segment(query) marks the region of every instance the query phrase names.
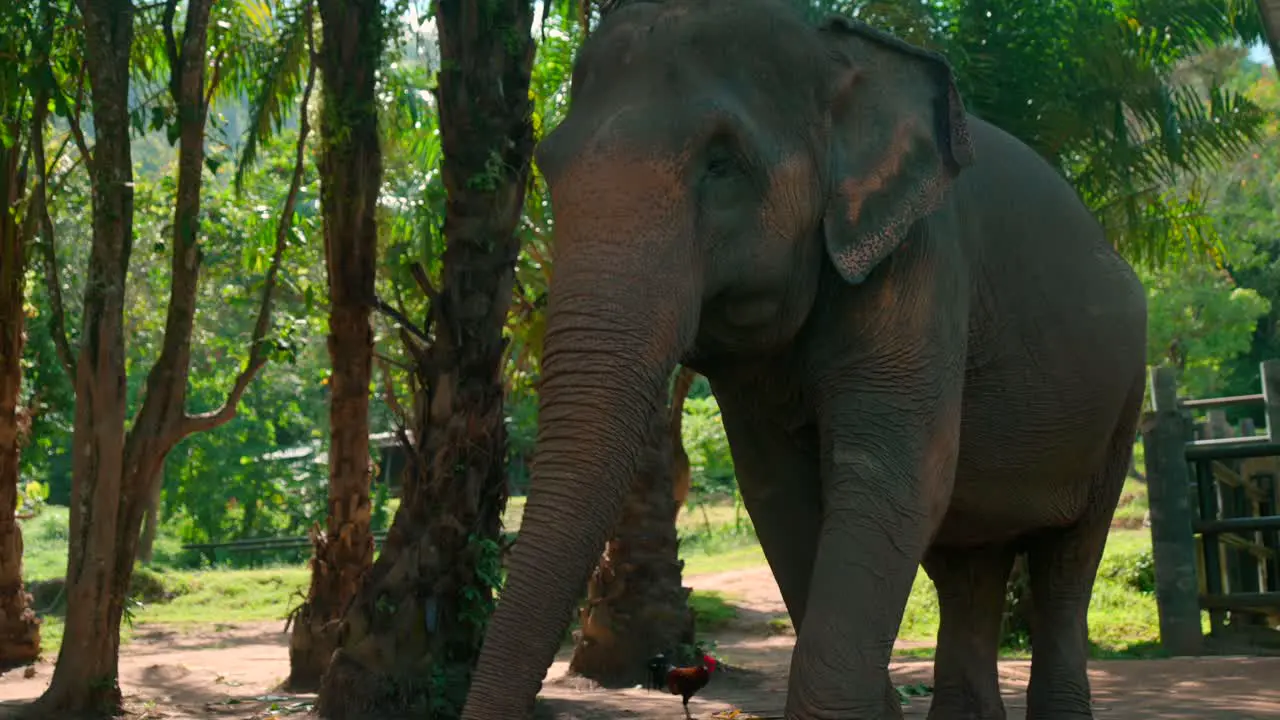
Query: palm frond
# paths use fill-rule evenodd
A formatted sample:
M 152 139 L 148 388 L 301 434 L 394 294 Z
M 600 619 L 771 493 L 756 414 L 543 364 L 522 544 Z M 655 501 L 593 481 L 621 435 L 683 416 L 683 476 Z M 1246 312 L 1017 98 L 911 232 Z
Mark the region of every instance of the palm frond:
M 293 18 L 286 7 L 277 7 L 275 0 L 241 0 L 235 3 L 219 3 L 214 6 L 210 32 L 209 50 L 217 85 L 212 88 L 211 102 L 240 105 L 246 97 L 257 90 L 264 58 L 274 58 L 279 21 Z
M 1168 36 L 1172 46 L 1199 48 L 1238 41 L 1250 44 L 1263 40 L 1262 24 L 1254 0 L 1138 0 L 1131 3 L 1128 13 L 1141 24 Z
M 241 192 L 245 173 L 256 161 L 259 144 L 266 142 L 282 128 L 287 113 L 299 95 L 300 85 L 308 63 L 312 62 L 308 52 L 307 36 L 312 30 L 311 0 L 305 0 L 293 8 L 282 8 L 282 25 L 270 52 L 271 60 L 266 63 L 250 105 L 249 125 L 234 177 L 234 186 L 237 193 Z

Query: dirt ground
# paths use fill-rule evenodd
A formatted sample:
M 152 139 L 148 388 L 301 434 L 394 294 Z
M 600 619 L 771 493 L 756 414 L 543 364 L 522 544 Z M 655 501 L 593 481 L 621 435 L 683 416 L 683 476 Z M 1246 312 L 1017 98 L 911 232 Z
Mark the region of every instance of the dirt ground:
M 288 674 L 288 649 L 282 621 L 185 629 L 139 626 L 132 641 L 121 649 L 121 683 L 138 720 L 226 718 L 240 720 L 298 717 L 308 713 L 314 696 L 284 694 L 275 689 Z M 1236 720 L 1280 718 L 1280 658 L 1218 657 L 1147 661 L 1096 661 L 1090 667 L 1097 717 L 1139 720 Z M 690 585 L 731 595 L 741 611 L 736 623 L 715 637 L 718 652 L 729 665 L 689 704 L 695 718 L 710 720 L 735 709 L 766 718 L 782 718 L 788 665 L 794 636 L 771 633 L 767 621 L 784 614 L 782 602 L 766 568 L 689 578 Z M 549 720 L 674 719 L 684 717 L 678 697 L 638 689 L 613 691 L 586 688 L 581 681 L 566 678 L 567 651 L 548 672 L 538 716 Z M 0 677 L 0 717 L 5 717 L 44 691 L 53 668 L 43 662 L 28 679 L 20 669 Z M 1001 662 L 1000 673 L 1010 720 L 1023 720 L 1029 663 L 1024 661 Z M 893 665 L 894 680 L 900 684 L 930 683 L 931 662 L 906 659 Z M 929 698 L 917 698 L 904 710 L 907 718 L 925 717 Z

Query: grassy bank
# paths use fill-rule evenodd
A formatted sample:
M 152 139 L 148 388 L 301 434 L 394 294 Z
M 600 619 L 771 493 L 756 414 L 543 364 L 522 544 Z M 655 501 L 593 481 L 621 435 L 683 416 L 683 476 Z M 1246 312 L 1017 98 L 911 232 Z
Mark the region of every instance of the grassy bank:
M 289 610 L 301 601 L 309 580 L 306 565 L 298 563 L 248 569 L 217 567 L 193 570 L 164 565 L 172 559 L 183 558 L 179 539 L 165 536 L 158 541 L 156 566 L 138 571 L 128 618 L 134 624 L 162 624 L 180 627 L 276 620 L 282 623 Z M 1139 526 L 1147 505 L 1144 485 L 1130 481 L 1093 592 L 1089 624 L 1096 657 L 1143 656 L 1153 654 L 1158 634 L 1148 531 Z M 680 515 L 681 551 L 687 576 L 763 567 L 766 561 L 743 514 L 727 502 L 685 509 Z M 43 636 L 45 656 L 54 658 L 62 636 L 57 579 L 66 571 L 68 509 L 49 506 L 38 517 L 24 523 L 25 573 L 35 592 L 37 609 L 44 618 Z M 929 641 L 935 636 L 939 622 L 937 598 L 931 582 L 920 570 L 906 608 L 900 634 L 906 640 Z M 692 602 L 702 630 L 712 632 L 735 617 L 734 598 L 717 593 L 695 593 Z M 513 498 L 506 517 L 507 528 L 519 529 L 525 498 Z M 784 623 L 780 622 L 762 630 L 778 632 Z M 1130 529 L 1133 521 L 1120 518 L 1137 518 L 1138 529 Z M 130 631 L 127 623 L 124 632 L 126 642 Z

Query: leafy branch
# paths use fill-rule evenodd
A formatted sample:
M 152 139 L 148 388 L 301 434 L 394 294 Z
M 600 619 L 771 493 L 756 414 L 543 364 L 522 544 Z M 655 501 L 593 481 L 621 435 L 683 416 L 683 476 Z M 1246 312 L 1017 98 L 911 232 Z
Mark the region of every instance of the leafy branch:
M 313 16 L 311 0 L 306 0 L 283 24 L 272 49 L 272 62 L 263 74 L 250 107 L 249 129 L 234 176 L 234 186 L 237 193 L 242 191 L 245 172 L 256 162 L 259 144 L 267 141 L 282 127 L 289 102 L 295 95 L 304 60 L 312 67 L 316 64 L 312 35 Z
M 294 167 L 289 188 L 277 227 L 274 250 L 265 280 L 257 318 L 251 340 L 250 355 L 222 406 L 210 412 L 186 416 L 180 432 L 183 437 L 220 426 L 234 418 L 241 398 L 253 379 L 269 358 L 268 350 L 270 346 L 266 339 L 271 323 L 274 296 L 300 189 L 305 172 L 306 144 L 310 129 L 307 109 L 315 83 L 316 63 L 312 62 L 309 66 L 300 106 L 300 122 L 294 157 Z M 311 6 L 309 2 L 304 10 L 307 48 L 310 53 L 314 53 L 314 42 L 311 30 Z
M 75 355 L 68 340 L 66 329 L 65 312 L 57 262 L 55 230 L 49 210 L 49 191 L 48 174 L 50 169 L 45 152 L 45 129 L 48 119 L 48 107 L 51 94 L 61 95 L 57 88 L 49 57 L 55 25 L 51 0 L 45 0 L 42 4 L 44 30 L 34 41 L 36 62 L 35 75 L 43 81 L 36 84 L 30 128 L 31 149 L 38 174 L 32 194 L 28 220 L 40 226 L 44 241 L 41 245 L 45 278 L 50 300 L 51 323 L 50 330 L 60 364 L 68 379 L 75 379 Z M 67 112 L 67 117 L 81 154 L 80 161 L 87 162 L 90 157 L 78 120 L 79 104 L 76 113 Z M 67 144 L 66 138 L 55 155 L 55 163 L 59 160 Z M 83 70 L 80 77 L 83 90 Z
M 72 350 L 66 333 L 65 312 L 57 262 L 56 241 L 54 227 L 48 207 L 48 171 L 44 143 L 44 130 L 47 119 L 48 95 L 47 90 L 39 90 L 37 94 L 31 122 L 31 134 L 34 159 L 39 175 L 32 193 L 31 216 L 39 222 L 45 240 L 41 244 L 46 285 L 49 294 L 51 318 L 50 329 L 58 358 L 63 369 L 69 379 L 75 376 L 75 355 Z

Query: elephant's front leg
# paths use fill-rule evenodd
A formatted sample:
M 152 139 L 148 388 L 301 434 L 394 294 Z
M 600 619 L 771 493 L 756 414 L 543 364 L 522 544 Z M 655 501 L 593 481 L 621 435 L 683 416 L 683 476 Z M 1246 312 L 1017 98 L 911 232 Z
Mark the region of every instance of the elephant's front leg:
M 717 395 L 726 431 L 731 443 L 736 473 L 742 497 L 797 633 L 802 632 L 822 522 L 819 461 L 813 450 L 817 446 L 815 429 L 809 426 L 794 433 L 765 413 L 758 413 L 741 395 L 719 390 Z M 887 676 L 884 683 L 884 706 L 890 718 L 900 716 L 901 706 L 898 693 Z
M 960 381 L 934 377 L 913 394 L 910 384 L 898 385 L 893 395 L 878 396 L 864 389 L 830 393 L 822 444 L 824 514 L 805 622 L 793 657 L 788 702 L 788 718 L 861 720 L 900 716 L 900 709 L 887 706 L 888 665 L 905 606 L 924 551 L 945 511 L 952 485 L 959 430 Z

